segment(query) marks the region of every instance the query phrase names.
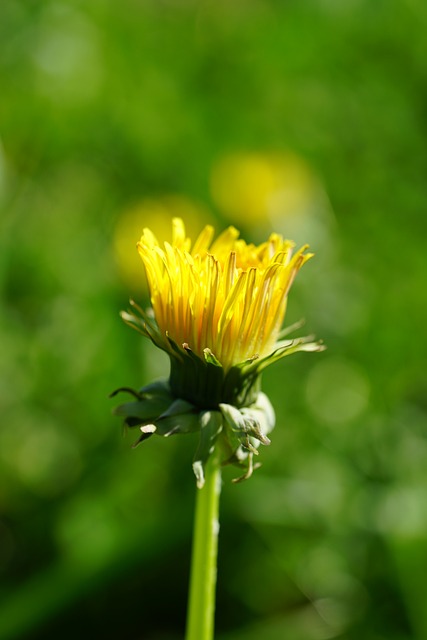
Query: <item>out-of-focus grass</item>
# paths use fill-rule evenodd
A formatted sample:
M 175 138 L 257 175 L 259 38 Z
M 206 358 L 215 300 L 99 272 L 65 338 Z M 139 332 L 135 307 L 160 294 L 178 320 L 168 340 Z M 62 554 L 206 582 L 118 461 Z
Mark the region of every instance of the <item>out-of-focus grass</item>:
M 425 302 L 426 164 L 425 144 L 426 8 L 419 2 L 223 2 L 123 2 L 119 4 L 3 0 L 0 10 L 0 353 L 0 637 L 118 637 L 149 640 L 183 637 L 194 487 L 191 469 L 193 437 L 151 441 L 134 452 L 110 413 L 109 391 L 124 384 L 136 386 L 168 372 L 164 358 L 120 322 L 118 314 L 130 295 L 147 304 L 142 266 L 130 257 L 143 225 L 166 226 L 167 217 L 179 213 L 195 228 L 212 219 L 218 228 L 235 223 L 249 240 L 260 242 L 272 228 L 302 243 L 308 239 L 316 255 L 299 276 L 290 297 L 289 324 L 304 315 L 309 330 L 326 339 L 329 351 L 312 357 L 296 356 L 265 373 L 264 386 L 278 411 L 272 446 L 261 451 L 263 466 L 246 485 L 230 485 L 231 471 L 225 470 L 218 589 L 218 638 L 353 638 L 398 640 L 427 637 L 425 564 L 427 552 L 427 487 Z

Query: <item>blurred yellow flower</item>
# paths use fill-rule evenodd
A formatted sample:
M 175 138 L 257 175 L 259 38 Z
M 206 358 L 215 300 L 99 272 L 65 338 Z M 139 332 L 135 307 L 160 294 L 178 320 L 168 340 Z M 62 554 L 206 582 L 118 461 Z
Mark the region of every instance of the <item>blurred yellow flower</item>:
M 310 211 L 317 196 L 314 188 L 315 178 L 310 169 L 303 159 L 292 153 L 235 152 L 219 158 L 212 168 L 210 179 L 210 186 L 212 197 L 218 208 L 230 218 L 247 225 L 273 222 L 279 217 L 293 217 L 303 215 Z
M 120 213 L 118 217 L 114 232 L 114 252 L 119 274 L 121 278 L 132 293 L 141 292 L 145 287 L 145 282 L 141 279 L 139 268 L 140 264 L 138 254 L 134 251 L 135 241 L 139 236 L 143 227 L 148 226 L 152 229 L 159 241 L 171 240 L 170 231 L 173 217 L 180 217 L 185 214 L 188 227 L 193 234 L 200 230 L 203 225 L 211 221 L 211 216 L 205 207 L 199 203 L 185 196 L 177 194 L 170 194 L 156 197 L 146 198 Z
M 201 359 L 208 349 L 223 367 L 225 373 L 233 366 L 248 360 L 268 355 L 273 349 L 285 316 L 288 291 L 298 270 L 314 254 L 306 253 L 307 245 L 302 247 L 292 256 L 293 243 L 276 234 L 271 234 L 267 241 L 258 246 L 239 240 L 239 232 L 233 227 L 229 227 L 213 241 L 214 229 L 209 225 L 205 227 L 192 246 L 191 240 L 186 235 L 183 221 L 176 217 L 173 221 L 173 242 L 161 245 L 150 229 L 145 229 L 138 245 L 140 255 L 145 265 L 155 319 L 158 326 L 156 338 L 167 352 L 172 350 L 168 337 L 180 347 L 185 344 Z

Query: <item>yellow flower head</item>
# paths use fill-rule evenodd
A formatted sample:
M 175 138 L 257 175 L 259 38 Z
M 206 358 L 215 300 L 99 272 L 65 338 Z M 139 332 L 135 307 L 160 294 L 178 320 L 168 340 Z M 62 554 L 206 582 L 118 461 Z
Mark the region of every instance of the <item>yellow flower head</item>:
M 285 315 L 288 291 L 298 270 L 313 255 L 305 253 L 306 245 L 292 256 L 293 243 L 273 233 L 267 241 L 258 246 L 250 244 L 239 238 L 239 232 L 233 227 L 229 227 L 213 241 L 214 229 L 207 225 L 194 243 L 186 235 L 183 221 L 176 217 L 173 221 L 172 244 L 165 242 L 162 247 L 149 229 L 145 229 L 137 247 L 146 269 L 154 315 L 158 328 L 158 339 L 165 351 L 171 351 L 168 335 L 181 349 L 184 344 L 202 359 L 207 348 L 223 367 L 225 374 L 232 367 L 247 360 L 266 356 L 273 350 Z
M 254 469 L 253 456 L 258 454 L 258 445 L 270 443 L 268 436 L 275 423 L 274 411 L 266 395 L 260 391 L 260 376 L 265 367 L 285 356 L 298 351 L 321 351 L 324 346 L 308 337 L 291 340 L 282 338 L 290 331 L 280 331 L 285 314 L 288 293 L 296 273 L 311 256 L 304 246 L 292 256 L 293 244 L 275 233 L 260 246 L 244 243 L 235 227 L 230 227 L 213 241 L 214 229 L 207 225 L 194 243 L 186 237 L 184 225 L 180 218 L 174 218 L 172 242 L 161 245 L 150 230 L 145 229 L 137 247 L 146 268 L 152 307 L 147 313 L 131 301 L 134 312 L 122 312 L 123 319 L 169 354 L 171 367 L 169 379 L 150 384 L 137 391 L 125 387 L 114 392 L 125 391 L 134 395 L 134 401 L 117 406 L 115 413 L 124 417 L 126 426 L 140 428 L 139 443 L 155 434 L 167 436 L 177 433 L 199 432 L 200 436 L 192 467 L 199 487 L 203 485 L 205 464 L 215 447 L 220 448 L 222 464 L 234 464 L 245 470 L 240 479 L 249 477 Z

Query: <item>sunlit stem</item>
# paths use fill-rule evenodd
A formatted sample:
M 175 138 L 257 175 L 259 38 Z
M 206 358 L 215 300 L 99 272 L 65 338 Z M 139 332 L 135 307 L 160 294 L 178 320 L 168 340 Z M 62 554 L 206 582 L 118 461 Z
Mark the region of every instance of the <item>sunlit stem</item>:
M 218 456 L 215 451 L 210 457 L 205 468 L 205 483 L 203 488 L 197 490 L 195 519 L 194 526 L 189 598 L 187 621 L 186 640 L 212 640 L 214 635 L 215 598 L 217 567 L 217 557 L 219 526 L 219 501 L 221 486 L 221 470 Z

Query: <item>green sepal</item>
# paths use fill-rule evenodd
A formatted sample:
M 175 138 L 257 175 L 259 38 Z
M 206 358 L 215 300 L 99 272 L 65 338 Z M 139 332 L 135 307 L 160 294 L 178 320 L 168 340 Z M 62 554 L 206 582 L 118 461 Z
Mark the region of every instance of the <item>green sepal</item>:
M 113 409 L 113 414 L 118 416 L 131 417 L 138 419 L 141 421 L 151 421 L 161 414 L 166 411 L 170 403 L 170 400 L 158 398 L 149 399 L 133 402 L 125 403 L 118 406 Z
M 211 350 L 209 348 L 205 348 L 203 351 L 205 360 L 209 364 L 215 365 L 217 367 L 222 367 L 222 365 Z
M 267 434 L 271 432 L 275 425 L 276 417 L 274 409 L 272 404 L 266 394 L 260 391 L 257 397 L 256 402 L 252 405 L 251 410 L 257 412 L 261 412 L 265 418 L 265 433 Z
M 138 306 L 131 298 L 129 302 L 132 308 L 136 310 L 139 315 L 135 315 L 132 311 L 122 311 L 120 315 L 124 322 L 152 341 L 153 344 L 163 350 L 167 351 L 167 348 L 163 340 L 155 319 L 151 309 L 145 311 Z
M 219 406 L 224 417 L 224 436 L 220 440 L 224 460 L 223 465 L 232 464 L 245 470 L 243 475 L 233 480 L 233 482 L 239 482 L 250 477 L 259 464 L 253 465 L 253 456 L 258 454 L 257 446 L 261 443 L 265 445 L 271 444 L 267 434 L 273 429 L 275 422 L 275 414 L 272 406 L 265 393 L 259 392 L 255 401 L 251 406 L 238 409 L 234 406 L 223 403 Z
M 182 363 L 184 358 L 185 354 L 183 351 L 177 344 L 169 335 L 167 331 L 166 333 L 167 341 L 171 348 L 172 349 L 168 351 L 168 355 L 170 356 L 171 360 L 171 365 L 173 361 L 175 359 L 180 363 Z
M 258 453 L 250 438 L 252 426 L 239 409 L 229 404 L 221 403 L 220 408 L 221 412 L 224 416 L 227 433 L 231 441 L 238 442 L 240 446 L 257 455 Z
M 144 423 L 150 422 L 166 411 L 173 401 L 169 386 L 168 381 L 160 380 L 144 387 L 138 391 L 125 387 L 118 389 L 110 395 L 113 396 L 120 392 L 125 392 L 130 394 L 139 399 L 133 402 L 124 403 L 118 406 L 113 409 L 113 415 L 125 416 L 125 424 L 130 427 L 138 426 Z
M 153 435 L 156 431 L 156 426 L 153 424 L 146 424 L 148 425 L 140 426 L 141 434 L 137 440 L 133 443 L 132 448 L 136 448 L 139 444 Z
M 128 393 L 134 397 L 138 400 L 141 400 L 143 397 L 141 393 L 129 387 L 120 387 L 109 394 L 109 397 L 112 398 L 116 396 L 117 394 L 122 393 Z
M 271 443 L 270 439 L 266 435 L 263 430 L 257 416 L 253 412 L 252 410 L 245 411 L 244 407 L 241 412 L 245 419 L 245 424 L 248 435 L 252 438 L 260 442 L 265 445 L 270 445 Z M 258 455 L 258 451 L 255 452 L 252 446 L 251 450 Z
M 326 348 L 321 341 L 313 341 L 313 336 L 308 336 L 291 340 L 286 340 L 278 342 L 274 351 L 267 356 L 249 363 L 243 363 L 237 366 L 241 369 L 243 377 L 251 376 L 252 375 L 259 376 L 266 367 L 278 361 L 284 357 L 300 351 L 311 352 L 318 352 L 322 351 Z
M 160 397 L 169 397 L 172 401 L 173 397 L 170 388 L 169 381 L 166 379 L 161 379 L 153 382 L 143 387 L 139 390 L 139 394 L 145 397 L 159 396 Z
M 204 411 L 199 415 L 200 431 L 200 437 L 198 446 L 193 461 L 193 469 L 196 479 L 198 488 L 202 488 L 205 480 L 204 472 L 204 468 L 209 457 L 212 453 L 219 435 L 223 427 L 223 421 L 222 414 L 218 411 Z
M 242 449 L 242 437 L 240 432 L 235 428 L 233 423 L 227 418 L 224 412 L 222 412 L 224 417 L 223 426 L 223 435 L 218 442 L 221 446 L 221 454 L 223 465 L 233 464 L 243 462 L 246 458 L 248 453 L 248 449 Z
M 190 433 L 199 429 L 199 423 L 198 414 L 193 405 L 184 400 L 175 399 L 165 412 L 160 415 L 155 421 L 156 431 L 159 435 L 166 437 L 176 433 Z
M 305 318 L 304 320 L 303 318 L 296 322 L 291 325 L 284 327 L 279 333 L 277 337 L 277 340 L 281 340 L 285 337 L 297 330 L 303 327 L 305 323 Z
M 155 422 L 156 434 L 165 437 L 176 434 L 184 434 L 194 432 L 200 430 L 199 416 L 196 412 L 190 413 L 189 413 L 170 415 L 172 416 L 158 418 Z
M 112 393 L 127 392 L 137 400 L 120 405 L 113 410 L 114 415 L 124 416 L 126 425 L 132 427 L 138 426 L 141 434 L 133 446 L 134 448 L 154 434 L 165 437 L 175 434 L 183 434 L 200 431 L 199 445 L 195 455 L 193 467 L 198 487 L 204 486 L 204 468 L 216 443 L 219 449 L 222 465 L 233 464 L 244 469 L 244 474 L 237 481 L 248 478 L 256 467 L 253 463 L 253 456 L 258 454 L 257 448 L 260 443 L 269 444 L 268 434 L 274 426 L 274 411 L 266 395 L 259 392 L 251 406 L 238 408 L 229 403 L 219 403 L 218 410 L 202 411 L 190 401 L 172 396 L 168 380 L 160 380 L 143 387 L 138 391 L 124 387 Z M 186 357 L 193 359 L 198 357 L 189 352 Z M 208 366 L 219 369 L 212 361 Z
M 224 466 L 229 464 L 240 468 L 244 470 L 244 472 L 242 475 L 232 479 L 232 482 L 235 483 L 241 482 L 251 477 L 254 470 L 255 470 L 261 466 L 260 462 L 255 464 L 253 462 L 253 452 L 244 451 L 241 447 L 236 450 L 235 454 L 229 458 L 229 459 L 222 463 Z
M 252 422 L 253 436 L 266 445 L 271 444 L 267 434 L 271 432 L 275 425 L 275 413 L 273 407 L 268 398 L 263 392 L 259 392 L 255 403 L 248 408 L 244 407 L 239 411 L 250 421 Z
M 245 461 L 239 466 L 244 466 L 245 470 L 244 474 L 236 478 L 233 478 L 232 481 L 234 483 L 238 483 L 248 479 L 252 476 L 254 470 L 255 470 L 262 465 L 259 463 L 253 464 L 253 454 L 249 453 Z
M 236 407 L 248 406 L 254 402 L 260 389 L 260 378 L 256 368 L 250 369 L 254 362 L 258 362 L 257 355 L 239 364 L 230 368 L 225 377 L 221 402 L 231 404 Z
M 222 397 L 224 380 L 224 369 L 212 353 L 205 352 L 203 360 L 184 342 L 181 350 L 171 338 L 168 338 L 174 353 L 180 354 L 181 359 L 170 357 L 170 384 L 172 392 L 176 397 L 183 398 L 199 408 L 199 410 L 207 410 L 216 409 Z
M 195 410 L 194 406 L 185 400 L 179 399 L 175 399 L 164 412 L 159 415 L 158 420 L 163 418 L 172 417 L 184 414 Z
M 248 437 L 253 438 L 268 446 L 270 442 L 266 434 L 274 427 L 274 420 L 270 423 L 270 417 L 266 415 L 264 407 L 253 405 L 251 407 L 238 409 L 231 405 L 220 403 L 220 409 L 224 416 L 227 425 L 233 433 L 237 435 L 241 442 L 241 444 L 257 455 L 257 453 Z

